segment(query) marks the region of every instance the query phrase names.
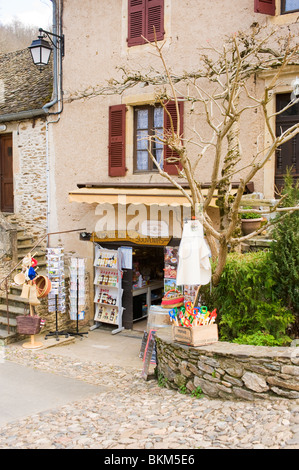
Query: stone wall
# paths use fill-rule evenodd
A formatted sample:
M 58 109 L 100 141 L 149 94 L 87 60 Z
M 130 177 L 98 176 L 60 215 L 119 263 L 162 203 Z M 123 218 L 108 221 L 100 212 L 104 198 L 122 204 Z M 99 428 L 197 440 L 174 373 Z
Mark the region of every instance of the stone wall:
M 293 347 L 264 347 L 236 344 L 224 342 L 219 342 L 201 347 L 191 347 L 171 341 L 171 327 L 157 330 L 156 336 L 157 356 L 158 363 L 157 368 L 158 375 L 166 386 L 190 393 L 200 388 L 204 394 L 212 398 L 252 400 L 256 399 L 273 397 L 299 399 L 299 348 Z
M 13 266 L 13 265 L 17 263 L 17 232 L 14 226 L 9 223 L 3 215 L 4 214 L 0 213 L 0 282 L 6 276 L 8 275 Z M 0 286 L 0 290 L 5 290 L 5 285 L 4 283 Z
M 17 219 L 20 226 L 26 230 L 26 233 L 31 235 L 38 239 L 42 237 L 47 231 L 47 168 L 46 145 L 46 122 L 42 119 L 38 119 L 34 121 L 27 120 L 20 123 L 16 132 L 13 133 L 14 165 L 14 215 Z

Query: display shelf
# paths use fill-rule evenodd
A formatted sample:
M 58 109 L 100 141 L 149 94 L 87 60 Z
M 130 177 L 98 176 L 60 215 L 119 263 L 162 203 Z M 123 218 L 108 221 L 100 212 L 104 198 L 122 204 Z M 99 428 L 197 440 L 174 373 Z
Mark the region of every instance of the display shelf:
M 152 298 L 153 291 L 163 288 L 164 284 L 163 281 L 152 281 L 146 285 L 142 287 L 133 289 L 133 297 L 136 297 L 141 295 L 146 294 L 146 298 L 147 312 L 147 314 L 149 310 L 153 302 L 157 301 L 157 300 L 162 298 L 162 295 L 155 298 Z M 144 318 L 148 315 L 146 314 L 141 317 L 138 317 L 138 319 Z
M 122 330 L 122 312 L 123 314 L 122 299 L 123 290 L 121 287 L 121 273 L 119 259 L 119 250 L 113 250 L 103 249 L 96 244 L 95 249 L 94 269 L 95 269 L 94 283 L 95 297 L 94 295 L 95 311 L 94 319 L 96 328 L 101 323 L 106 323 L 116 325 L 117 329 L 112 331 L 112 334 Z

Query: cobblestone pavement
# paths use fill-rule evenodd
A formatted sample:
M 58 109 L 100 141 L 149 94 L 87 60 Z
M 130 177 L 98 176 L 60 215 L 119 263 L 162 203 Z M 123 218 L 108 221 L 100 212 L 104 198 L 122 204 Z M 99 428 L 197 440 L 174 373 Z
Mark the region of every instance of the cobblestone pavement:
M 4 355 L 6 360 L 95 384 L 107 386 L 92 397 L 20 419 L 0 428 L 0 449 L 212 449 L 299 449 L 299 400 L 262 400 L 254 402 L 217 400 L 193 397 L 159 386 L 156 380 L 144 381 L 141 377 L 141 370 L 103 364 L 96 362 L 86 362 L 59 355 L 46 354 L 42 351 L 27 350 L 10 346 Z

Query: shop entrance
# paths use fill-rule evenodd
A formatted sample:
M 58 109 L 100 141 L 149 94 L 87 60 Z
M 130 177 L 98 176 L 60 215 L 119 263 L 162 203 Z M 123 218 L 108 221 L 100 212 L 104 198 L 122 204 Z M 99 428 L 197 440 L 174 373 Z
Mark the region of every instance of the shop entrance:
M 133 249 L 132 253 L 133 257 L 132 262 L 132 295 L 133 299 L 132 310 L 133 316 L 132 314 L 133 329 L 141 329 L 145 331 L 148 311 L 152 305 L 161 304 L 164 288 L 164 249 L 160 247 L 141 246 Z
M 121 314 L 121 325 L 126 329 L 132 329 L 142 331 L 146 330 L 148 312 L 152 305 L 160 305 L 164 292 L 164 247 L 154 245 L 135 245 L 125 241 L 120 244 L 115 242 L 96 244 L 95 251 L 95 300 L 96 306 L 95 321 L 101 323 L 111 323 L 111 327 L 117 323 L 115 315 L 112 320 L 112 308 L 115 314 Z M 118 272 L 113 267 L 113 259 L 117 260 Z M 121 282 L 114 282 L 114 278 L 121 278 Z M 111 305 L 106 303 L 114 301 Z M 120 290 L 116 287 L 121 285 Z M 106 276 L 110 276 L 109 281 Z

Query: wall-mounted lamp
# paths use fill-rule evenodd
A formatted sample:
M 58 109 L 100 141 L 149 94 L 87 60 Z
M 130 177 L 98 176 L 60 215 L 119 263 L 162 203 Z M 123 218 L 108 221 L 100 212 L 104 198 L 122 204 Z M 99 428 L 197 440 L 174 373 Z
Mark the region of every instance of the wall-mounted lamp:
M 38 39 L 34 40 L 29 47 L 32 57 L 34 64 L 39 67 L 41 72 L 43 67 L 47 65 L 49 61 L 50 55 L 53 47 L 60 50 L 62 58 L 64 55 L 64 35 L 61 36 L 44 30 L 40 27 Z M 53 42 L 51 36 L 55 38 L 57 41 Z M 51 44 L 45 39 L 46 38 L 50 39 Z

